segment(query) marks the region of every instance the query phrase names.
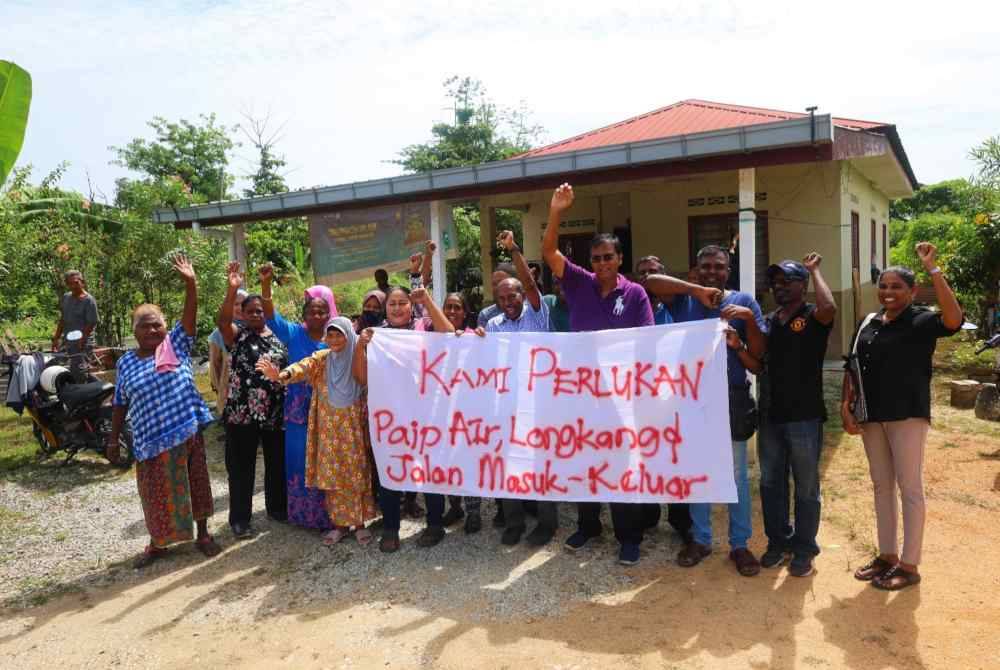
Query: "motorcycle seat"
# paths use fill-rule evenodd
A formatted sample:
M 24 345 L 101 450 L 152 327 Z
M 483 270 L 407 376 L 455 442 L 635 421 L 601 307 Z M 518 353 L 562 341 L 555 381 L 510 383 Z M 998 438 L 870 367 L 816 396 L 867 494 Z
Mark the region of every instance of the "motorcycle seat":
M 114 392 L 114 385 L 100 381 L 94 381 L 81 384 L 68 384 L 59 391 L 58 398 L 66 407 L 68 411 L 72 412 L 81 406 L 88 403 L 102 400 Z

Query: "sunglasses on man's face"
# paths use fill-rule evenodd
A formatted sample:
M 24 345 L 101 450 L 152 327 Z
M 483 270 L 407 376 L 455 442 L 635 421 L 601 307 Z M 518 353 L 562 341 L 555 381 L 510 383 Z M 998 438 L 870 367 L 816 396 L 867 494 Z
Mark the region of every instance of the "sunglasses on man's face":
M 602 262 L 607 263 L 613 261 L 618 255 L 614 253 L 608 253 L 601 255 L 591 255 L 591 263 L 598 263 Z

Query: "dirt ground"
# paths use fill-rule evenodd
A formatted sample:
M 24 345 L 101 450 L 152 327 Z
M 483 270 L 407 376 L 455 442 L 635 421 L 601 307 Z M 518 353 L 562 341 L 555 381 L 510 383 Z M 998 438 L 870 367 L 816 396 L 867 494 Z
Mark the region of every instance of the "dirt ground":
M 860 441 L 829 429 L 824 460 L 824 515 L 815 577 L 791 579 L 784 569 L 765 571 L 755 579 L 740 578 L 725 559 L 723 546 L 694 570 L 678 568 L 669 559 L 674 547 L 661 536 L 645 551 L 642 565 L 628 570 L 613 563 L 609 539 L 604 548 L 570 556 L 559 548 L 502 550 L 492 537 L 502 574 L 488 565 L 494 554 L 484 552 L 481 577 L 474 568 L 454 575 L 429 552 L 402 578 L 441 586 L 451 579 L 463 579 L 462 597 L 449 604 L 411 594 L 403 583 L 383 584 L 376 569 L 366 592 L 310 597 L 276 607 L 268 595 L 281 588 L 282 572 L 250 566 L 237 560 L 239 548 L 228 542 L 224 554 L 206 563 L 191 551 L 169 570 L 100 588 L 78 588 L 35 608 L 0 611 L 0 668 L 159 668 L 236 666 L 254 668 L 636 668 L 1000 668 L 1000 573 L 991 559 L 998 548 L 1000 492 L 993 489 L 1000 462 L 982 456 L 1000 446 L 1000 426 L 939 405 L 927 452 L 926 481 L 929 514 L 920 587 L 889 595 L 854 580 L 850 573 L 873 552 L 874 524 L 867 467 Z M 620 589 L 591 594 L 585 584 L 536 582 L 566 602 L 555 614 L 490 614 L 484 614 L 485 594 L 508 591 L 513 599 L 531 598 L 511 585 L 566 561 L 619 574 Z M 229 617 L 217 604 L 245 600 L 249 617 Z M 763 549 L 758 509 L 752 549 Z M 715 528 L 724 530 L 724 516 L 718 514 Z M 377 560 L 401 560 L 405 552 Z M 445 542 L 463 542 L 459 533 Z M 657 536 L 671 534 L 662 525 Z

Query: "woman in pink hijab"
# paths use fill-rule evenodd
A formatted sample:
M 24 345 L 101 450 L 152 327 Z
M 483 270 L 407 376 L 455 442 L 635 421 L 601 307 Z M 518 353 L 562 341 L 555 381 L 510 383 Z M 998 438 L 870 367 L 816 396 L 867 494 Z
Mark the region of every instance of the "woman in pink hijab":
M 288 523 L 325 531 L 334 528 L 326 512 L 325 495 L 322 490 L 305 487 L 305 465 L 307 426 L 312 390 L 307 384 L 298 383 L 287 386 L 284 409 L 285 441 L 285 470 L 288 494 Z M 274 274 L 273 267 L 269 263 L 260 269 L 261 288 L 268 328 L 288 347 L 289 365 L 309 357 L 316 351 L 327 348 L 324 342 L 326 323 L 338 315 L 333 293 L 327 286 L 315 285 L 305 291 L 302 308 L 302 323 L 293 323 L 285 320 L 275 309 L 271 300 L 271 286 Z

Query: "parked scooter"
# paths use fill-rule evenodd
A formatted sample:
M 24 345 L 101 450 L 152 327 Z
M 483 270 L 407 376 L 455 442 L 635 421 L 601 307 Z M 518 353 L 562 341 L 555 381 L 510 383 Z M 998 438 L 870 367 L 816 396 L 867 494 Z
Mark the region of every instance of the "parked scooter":
M 106 446 L 112 423 L 112 411 L 111 400 L 116 387 L 88 373 L 82 383 L 77 383 L 70 369 L 72 358 L 88 356 L 86 352 L 67 354 L 54 351 L 46 361 L 38 382 L 25 399 L 25 407 L 33 420 L 33 431 L 43 457 L 52 456 L 61 451 L 65 452 L 63 464 L 67 464 L 81 451 L 92 450 L 107 459 Z M 127 422 L 120 434 L 117 462 L 113 463 L 124 468 L 131 467 L 134 460 L 131 431 Z M 81 331 L 73 331 L 65 335 L 71 349 L 80 349 L 73 345 L 83 337 Z

